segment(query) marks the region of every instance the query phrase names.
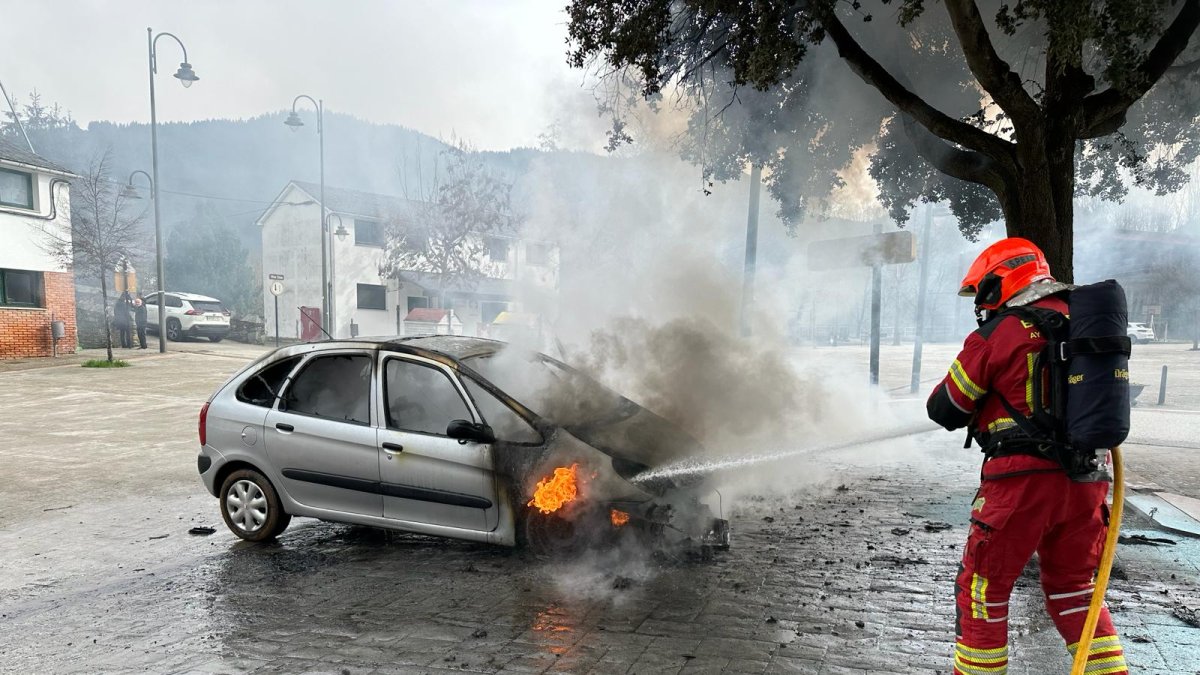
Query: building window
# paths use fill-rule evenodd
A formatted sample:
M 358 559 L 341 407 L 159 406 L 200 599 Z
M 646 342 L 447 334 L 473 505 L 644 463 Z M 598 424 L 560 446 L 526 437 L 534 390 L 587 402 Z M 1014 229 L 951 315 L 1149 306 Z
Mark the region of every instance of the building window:
M 485 241 L 489 258 L 493 261 L 498 262 L 507 262 L 509 251 L 509 240 L 497 237 L 487 237 Z
M 0 305 L 26 307 L 43 307 L 42 299 L 43 273 L 35 271 L 13 270 L 0 269 Z
M 376 246 L 380 247 L 384 246 L 383 229 L 381 222 L 376 221 L 360 219 L 355 219 L 354 224 L 354 228 L 355 244 L 361 246 Z
M 527 264 L 541 266 L 548 265 L 550 257 L 550 249 L 549 245 L 540 243 L 530 243 L 526 245 L 526 260 Z
M 429 305 L 429 298 L 422 296 L 407 296 L 407 304 L 408 310 L 410 313 L 413 309 L 420 308 L 427 308 Z
M 384 285 L 362 284 L 357 284 L 357 307 L 361 309 L 386 310 L 386 288 Z
M 33 174 L 0 168 L 0 205 L 9 206 L 32 210 L 34 206 L 33 195 Z

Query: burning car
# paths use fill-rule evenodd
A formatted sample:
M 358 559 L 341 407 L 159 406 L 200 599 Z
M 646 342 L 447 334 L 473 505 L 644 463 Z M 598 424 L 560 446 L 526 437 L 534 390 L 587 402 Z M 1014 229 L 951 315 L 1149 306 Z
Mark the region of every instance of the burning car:
M 223 383 L 200 411 L 198 470 L 208 491 L 219 499 L 221 514 L 232 533 L 251 542 L 274 538 L 296 516 L 382 527 L 552 552 L 632 538 L 670 551 L 689 546 L 705 551 L 729 546 L 728 522 L 714 517 L 702 500 L 712 494 L 702 483 L 663 479 L 643 480 L 638 477 L 658 464 L 696 453 L 699 443 L 663 419 L 550 356 L 522 351 L 498 341 L 452 336 L 339 340 L 284 347 L 270 352 Z

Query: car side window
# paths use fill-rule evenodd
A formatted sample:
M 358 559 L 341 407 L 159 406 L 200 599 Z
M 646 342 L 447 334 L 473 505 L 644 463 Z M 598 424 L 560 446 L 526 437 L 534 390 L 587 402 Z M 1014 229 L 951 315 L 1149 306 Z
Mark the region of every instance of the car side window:
M 182 307 L 182 300 L 176 296 L 166 295 L 166 306 L 168 307 L 177 308 Z
M 143 298 L 143 302 L 150 307 L 151 305 L 157 307 L 158 303 L 158 298 L 157 294 L 149 294 Z
M 497 440 L 522 444 L 542 444 L 543 436 L 532 426 L 507 405 L 467 376 L 462 379 L 469 393 L 487 424 L 491 426 Z
M 403 359 L 393 358 L 386 361 L 384 394 L 386 403 L 387 426 L 392 429 L 430 434 L 445 435 L 450 422 L 454 420 L 473 420 L 469 409 L 449 377 L 440 369 Z
M 272 407 L 276 398 L 279 394 L 287 377 L 302 358 L 298 356 L 281 360 L 262 369 L 244 382 L 237 392 L 237 399 L 242 402 L 265 407 Z
M 281 401 L 280 410 L 358 424 L 369 424 L 370 375 L 372 359 L 366 355 L 339 354 L 315 357 L 305 364 L 292 381 Z

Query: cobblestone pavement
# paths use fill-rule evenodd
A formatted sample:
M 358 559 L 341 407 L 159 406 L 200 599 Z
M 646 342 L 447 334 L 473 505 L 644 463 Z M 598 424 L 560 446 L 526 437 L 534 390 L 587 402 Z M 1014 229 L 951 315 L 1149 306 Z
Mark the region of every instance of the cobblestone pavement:
M 229 534 L 194 473 L 194 414 L 209 391 L 241 363 L 214 355 L 180 354 L 82 378 L 65 368 L 0 374 L 0 464 L 5 470 L 0 501 L 0 673 L 225 672 L 434 673 L 461 672 L 648 673 L 949 673 L 952 638 L 952 586 L 977 473 L 976 452 L 962 452 L 957 434 L 922 435 L 913 453 L 885 445 L 820 459 L 820 476 L 786 496 L 743 497 L 727 508 L 735 532 L 734 547 L 711 562 L 663 563 L 625 551 L 600 552 L 574 561 L 547 560 L 505 549 L 298 519 L 275 545 L 246 545 Z M 1200 673 L 1200 629 L 1181 620 L 1200 607 L 1200 546 L 1171 535 L 1177 545 L 1122 546 L 1109 599 L 1135 673 Z M 1020 580 L 1012 608 L 1013 674 L 1066 672 L 1066 653 L 1041 606 L 1034 569 Z M 1166 476 L 1176 447 L 1145 454 L 1142 468 Z M 1164 537 L 1131 514 L 1125 533 Z M 217 528 L 212 536 L 189 536 L 188 529 L 199 524 Z M 40 411 L 53 399 L 58 418 L 46 421 Z

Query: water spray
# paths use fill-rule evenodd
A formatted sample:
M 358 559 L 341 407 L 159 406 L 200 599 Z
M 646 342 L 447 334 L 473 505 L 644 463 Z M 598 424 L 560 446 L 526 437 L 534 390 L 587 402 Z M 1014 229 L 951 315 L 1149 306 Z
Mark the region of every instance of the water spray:
M 714 473 L 719 471 L 739 469 L 754 465 L 782 460 L 802 455 L 831 452 L 924 434 L 943 430 L 940 426 L 925 423 L 919 425 L 892 430 L 865 437 L 822 445 L 801 447 L 765 453 L 710 459 L 689 458 L 663 467 L 643 472 L 633 477 L 631 481 L 635 483 L 647 482 L 656 480 Z

